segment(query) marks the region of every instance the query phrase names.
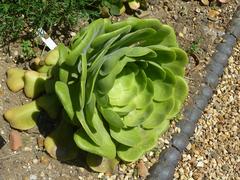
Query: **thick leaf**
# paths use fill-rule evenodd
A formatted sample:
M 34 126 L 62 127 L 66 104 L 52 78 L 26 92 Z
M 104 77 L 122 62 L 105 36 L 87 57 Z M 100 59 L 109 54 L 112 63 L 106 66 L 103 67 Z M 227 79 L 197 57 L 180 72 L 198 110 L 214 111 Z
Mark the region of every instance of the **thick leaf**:
M 162 25 L 159 20 L 155 19 L 143 19 L 145 20 L 140 20 L 138 23 L 133 26 L 133 30 L 135 30 L 135 31 L 139 29 L 151 28 L 157 31 L 159 31 L 162 27 Z
M 54 49 L 49 52 L 48 53 L 46 56 L 44 61 L 46 65 L 52 66 L 56 65 L 59 59 L 59 52 L 58 48 L 56 48 Z
M 121 117 L 125 116 L 132 111 L 136 109 L 136 104 L 134 102 L 130 102 L 128 105 L 124 106 L 114 106 L 110 108 L 115 112 Z
M 61 106 L 57 97 L 54 93 L 53 95 L 46 95 L 42 96 L 37 99 L 36 100 L 37 105 L 40 109 L 41 108 L 48 113 L 49 117 L 53 119 L 56 119 L 61 109 Z
M 133 101 L 136 105 L 137 110 L 138 109 L 142 109 L 148 105 L 152 100 L 154 93 L 154 89 L 152 81 L 149 79 L 147 79 L 146 74 L 145 75 L 144 71 L 140 71 L 136 77 L 136 81 L 138 85 L 138 93 L 135 97 Z
M 87 27 L 80 29 L 80 33 L 79 31 L 76 36 L 75 35 L 71 41 L 70 46 L 71 49 L 75 49 L 82 41 L 86 35 L 87 33 Z
M 75 114 L 73 106 L 71 99 L 71 97 L 68 86 L 64 82 L 58 81 L 55 84 L 55 90 L 58 97 L 60 101 L 68 115 L 71 120 L 74 118 L 74 112 Z
M 110 131 L 111 137 L 120 143 L 128 146 L 132 146 L 136 145 L 140 140 L 141 142 L 141 133 L 142 133 L 140 128 L 139 127 L 127 128 L 121 128 L 123 129 L 117 128 L 110 126 Z
M 79 98 L 80 104 L 80 108 L 83 109 L 85 104 L 86 94 L 86 88 L 87 72 L 87 62 L 86 55 L 84 54 L 82 54 L 81 65 L 81 73 L 80 84 L 81 92 L 79 96 L 80 96 L 80 100 Z
M 67 65 L 63 62 L 59 68 L 59 73 L 58 71 L 59 75 L 59 80 L 65 83 L 66 83 L 68 82 L 70 77 L 70 73 L 72 72 L 72 67 Z
M 175 99 L 179 100 L 179 101 L 183 102 L 187 96 L 188 92 L 188 87 L 187 83 L 185 79 L 179 76 L 176 76 L 176 83 L 174 89 L 174 93 Z
M 122 36 L 120 35 L 124 35 L 130 32 L 131 28 L 131 26 L 129 25 L 124 27 L 123 27 L 114 31 L 100 35 L 92 42 L 91 47 L 96 48 L 98 48 L 105 44 L 107 41 L 119 35 Z
M 105 31 L 107 32 L 111 32 L 124 27 L 129 25 L 133 27 L 136 26 L 140 21 L 141 23 L 140 19 L 133 17 L 129 17 L 127 20 L 114 23 L 110 24 L 109 24 L 105 27 Z
M 176 59 L 176 55 L 174 50 L 175 49 L 171 48 L 161 45 L 151 45 L 153 46 L 148 46 L 148 48 L 154 50 L 157 55 L 158 56 L 150 59 L 150 60 L 155 62 L 159 64 L 165 63 L 169 63 L 175 60 Z
M 79 147 L 84 150 L 92 153 L 95 154 L 106 157 L 110 159 L 114 159 L 116 155 L 116 148 L 104 126 L 102 121 L 99 116 L 97 110 L 95 110 L 92 120 L 93 127 L 90 130 L 90 127 L 86 124 L 86 120 L 81 112 L 77 112 L 77 116 L 84 129 L 85 130 L 78 130 L 74 135 L 74 140 Z
M 109 103 L 113 106 L 124 106 L 128 104 L 135 96 L 137 92 L 137 88 L 135 85 L 135 73 L 129 68 L 125 68 L 118 76 L 114 82 L 114 84 L 112 88 L 108 93 L 109 99 Z
M 89 153 L 87 155 L 87 163 L 90 168 L 95 171 L 105 173 L 113 173 L 116 169 L 117 166 L 119 162 L 117 159 L 108 159 L 104 157 L 102 157 Z
M 180 63 L 183 67 L 188 63 L 188 57 L 186 52 L 179 48 L 173 48 L 171 49 L 175 49 L 174 50 L 176 54 L 176 61 Z
M 4 114 L 5 119 L 10 123 L 11 127 L 21 130 L 27 130 L 32 128 L 36 126 L 36 122 L 38 115 L 39 117 L 40 110 L 38 106 L 37 105 L 36 101 L 32 101 L 31 103 L 25 104 L 21 106 L 17 107 L 7 110 Z
M 50 155 L 52 157 L 59 160 L 63 161 L 70 160 L 76 158 L 79 152 L 79 150 L 75 143 L 73 139 L 73 136 L 75 129 L 71 124 L 67 123 L 67 120 L 63 119 L 64 116 L 61 116 L 62 118 L 59 125 L 58 125 L 56 129 L 47 136 L 44 142 L 44 144 L 45 148 Z
M 164 37 L 163 41 L 160 42 L 160 44 L 168 47 L 178 47 L 177 41 L 176 40 L 176 36 L 174 31 L 173 28 L 167 25 L 163 25 L 162 28 L 164 27 L 169 29 L 169 33 L 168 35 Z
M 168 83 L 174 85 L 176 82 L 176 78 L 173 72 L 170 70 L 166 68 L 163 68 L 166 73 L 166 75 L 164 81 L 166 83 Z
M 116 74 L 120 73 L 124 67 L 128 62 L 134 62 L 135 60 L 135 59 L 127 57 L 124 57 L 128 51 L 128 48 L 122 48 L 106 56 L 106 59 L 102 67 L 101 68 L 100 74 L 101 76 L 105 76 L 109 74 L 109 73 L 113 71 L 117 71 L 118 72 L 114 74 Z M 114 68 L 117 64 L 119 67 Z M 120 65 L 119 62 L 119 61 L 121 61 Z M 112 69 L 115 68 L 115 70 Z
M 104 32 L 104 23 L 103 19 L 98 19 L 89 25 L 86 31 L 86 34 L 82 40 L 68 55 L 65 62 L 66 62 L 67 65 L 73 66 L 76 62 L 78 58 L 81 54 L 86 54 L 87 51 L 93 41 L 96 37 Z
M 111 126 L 117 128 L 122 128 L 124 125 L 122 118 L 120 118 L 120 116 L 115 112 L 109 109 L 100 108 L 100 111 L 104 118 L 109 124 Z
M 169 114 L 167 115 L 168 119 L 174 118 L 180 110 L 184 101 L 187 96 L 188 92 L 188 86 L 186 82 L 182 77 L 178 76 L 176 76 L 176 83 L 174 89 L 174 94 L 173 96 L 175 100 L 175 103 L 173 108 Z
M 154 51 L 149 48 L 145 47 L 131 47 L 133 48 L 128 48 L 128 49 L 125 55 L 129 57 L 138 57 L 145 56 L 152 57 L 156 57 L 157 55 Z
M 128 113 L 123 119 L 123 121 L 126 126 L 133 127 L 137 126 L 144 122 L 151 114 L 153 110 L 153 104 L 151 103 L 147 105 L 146 104 L 145 108 L 139 110 L 139 109 L 134 110 Z
M 157 32 L 154 29 L 150 28 L 147 28 L 143 29 L 137 30 L 133 32 L 126 35 L 117 42 L 111 47 L 110 51 L 117 49 L 121 47 L 129 46 L 135 44 L 136 44 L 146 39 L 151 36 L 155 33 Z
M 91 66 L 88 70 L 87 75 L 87 82 L 86 86 L 87 92 L 86 98 L 87 104 L 91 99 L 91 98 L 95 85 L 96 80 L 101 67 L 103 67 L 102 66 L 106 59 L 105 60 L 104 56 L 107 52 L 112 44 L 113 43 L 117 40 L 118 36 L 117 36 L 108 41 L 105 45 L 103 50 L 102 51 L 98 56 L 94 62 L 93 62 Z
M 174 88 L 172 84 L 169 84 L 165 82 L 162 80 L 155 80 L 154 82 L 153 80 L 154 94 L 153 99 L 156 101 L 161 102 L 159 101 L 164 101 L 172 97 Z
M 22 89 L 23 89 L 24 85 L 24 76 L 25 70 L 17 68 L 11 68 L 7 70 L 7 82 L 6 82 L 8 87 L 11 91 L 16 92 Z
M 117 77 L 118 76 L 122 76 L 119 73 L 124 69 L 125 65 L 129 62 L 133 62 L 134 60 L 134 59 L 127 57 L 125 57 L 121 60 L 116 62 L 115 66 L 111 70 L 107 75 L 103 77 L 99 75 L 98 78 L 99 78 L 97 82 L 96 81 L 96 86 L 95 88 L 98 93 L 103 95 L 108 93 L 114 85 L 115 81 L 115 80 Z M 106 74 L 106 71 L 105 72 Z
M 45 83 L 47 78 L 46 74 L 39 73 L 35 71 L 26 71 L 24 75 L 24 92 L 27 97 L 31 98 L 35 98 L 42 94 L 45 90 Z
M 176 40 L 176 38 L 175 34 L 173 30 L 170 26 L 166 25 L 161 25 L 160 28 L 158 28 L 157 32 L 153 34 L 146 39 L 141 44 L 140 42 L 141 46 L 147 46 L 156 44 L 160 44 L 164 46 L 171 47 L 178 47 Z
M 159 102 L 153 102 L 153 111 L 149 117 L 142 123 L 142 125 L 144 128 L 151 129 L 156 127 L 160 125 L 162 121 L 164 121 L 165 120 L 167 116 L 172 110 L 174 108 L 175 102 L 173 98 L 171 98 L 165 101 Z
M 164 64 L 163 63 L 162 67 L 168 69 L 172 71 L 170 72 L 172 72 L 176 75 L 183 77 L 185 73 L 184 67 L 182 67 L 182 63 L 178 62 L 179 61 L 175 61 L 170 63 Z
M 165 79 L 166 77 L 166 73 L 165 69 L 164 69 L 158 64 L 154 62 L 148 61 L 148 63 L 147 68 L 143 71 L 145 71 L 146 75 L 149 79 L 153 81 L 158 80 Z
M 174 105 L 174 106 L 168 115 L 167 114 L 167 119 L 171 119 L 175 117 L 179 112 L 181 108 L 182 104 L 179 100 L 175 100 Z
M 139 142 L 134 146 L 133 147 L 122 145 L 124 144 L 119 144 L 119 146 L 117 148 L 117 155 L 123 160 L 128 162 L 132 162 L 137 160 L 147 151 L 151 149 L 156 145 L 157 141 L 159 135 L 164 133 L 168 128 L 169 126 L 169 121 L 167 120 L 165 120 L 161 122 L 161 123 L 157 128 L 150 130 L 143 130 L 142 128 L 142 134 L 141 132 L 142 138 L 141 136 L 141 141 L 137 141 Z

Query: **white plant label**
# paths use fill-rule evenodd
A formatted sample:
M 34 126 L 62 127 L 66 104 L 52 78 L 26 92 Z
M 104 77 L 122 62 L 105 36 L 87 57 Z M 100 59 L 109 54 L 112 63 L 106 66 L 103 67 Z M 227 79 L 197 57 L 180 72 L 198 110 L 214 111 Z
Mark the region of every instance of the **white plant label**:
M 37 32 L 40 37 L 42 40 L 50 50 L 52 50 L 57 46 L 55 42 L 53 41 L 51 37 L 44 38 L 48 35 L 47 34 L 42 28 L 39 28 Z

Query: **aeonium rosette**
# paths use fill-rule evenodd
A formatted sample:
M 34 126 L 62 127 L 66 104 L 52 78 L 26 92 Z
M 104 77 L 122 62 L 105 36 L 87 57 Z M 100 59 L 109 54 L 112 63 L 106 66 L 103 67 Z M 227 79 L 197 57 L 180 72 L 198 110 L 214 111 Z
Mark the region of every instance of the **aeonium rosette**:
M 89 152 L 88 163 L 92 168 L 98 171 L 104 171 L 94 165 L 95 155 L 108 164 L 115 164 L 115 159 L 120 159 L 129 162 L 136 161 L 145 153 L 156 145 L 159 136 L 168 129 L 170 120 L 179 112 L 188 92 L 188 87 L 184 77 L 184 68 L 188 61 L 186 53 L 178 47 L 174 31 L 170 26 L 161 24 L 158 19 L 140 19 L 132 17 L 120 22 L 112 23 L 107 19 L 98 19 L 80 31 L 67 48 L 62 44 L 47 54 L 43 63 L 36 62 L 32 67 L 34 71 L 23 70 L 14 68 L 7 70 L 8 78 L 7 83 L 10 89 L 16 92 L 23 88 L 26 96 L 34 99 L 31 103 L 8 110 L 4 115 L 12 127 L 23 130 L 35 127 L 39 113 L 43 110 L 48 113 L 49 117 L 59 121 L 57 128 L 45 139 L 45 148 L 51 156 L 65 160 L 74 158 L 79 153 L 78 148 Z

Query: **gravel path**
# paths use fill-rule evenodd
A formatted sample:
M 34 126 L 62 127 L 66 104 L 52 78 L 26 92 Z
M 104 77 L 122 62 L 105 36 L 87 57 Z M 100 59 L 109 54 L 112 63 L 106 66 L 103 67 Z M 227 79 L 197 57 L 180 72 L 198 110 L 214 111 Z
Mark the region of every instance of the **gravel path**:
M 223 180 L 240 180 L 240 107 L 240 41 L 236 47 L 235 47 L 233 55 L 229 59 L 229 65 L 225 70 L 221 82 L 218 86 L 211 102 L 205 110 L 204 113 L 199 121 L 194 135 L 191 139 L 192 143 L 188 145 L 187 150 L 182 154 L 182 159 L 177 168 L 173 179 L 187 180 L 200 180 L 204 179 L 208 180 L 212 179 Z

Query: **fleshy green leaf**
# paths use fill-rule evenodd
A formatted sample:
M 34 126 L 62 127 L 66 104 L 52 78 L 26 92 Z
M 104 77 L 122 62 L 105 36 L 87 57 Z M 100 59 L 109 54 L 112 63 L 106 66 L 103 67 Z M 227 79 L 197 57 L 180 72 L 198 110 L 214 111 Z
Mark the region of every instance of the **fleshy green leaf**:
M 139 109 L 134 110 L 128 113 L 123 119 L 123 121 L 125 125 L 130 127 L 134 127 L 139 125 L 147 119 L 151 114 L 153 110 L 153 104 L 152 103 L 148 104 L 145 108 L 139 110 Z
M 125 125 L 124 124 L 122 120 L 119 115 L 115 112 L 109 109 L 100 108 L 100 112 L 101 112 L 104 118 L 109 124 L 109 125 L 114 127 L 117 128 L 121 128 Z
M 140 140 L 141 142 L 141 133 L 142 133 L 140 128 L 139 127 L 127 128 L 121 128 L 123 129 L 117 128 L 110 126 L 110 131 L 111 137 L 120 143 L 128 146 L 132 146 L 136 145 Z
M 165 101 L 159 102 L 153 102 L 153 112 L 151 114 L 142 124 L 143 127 L 149 129 L 154 128 L 160 124 L 161 124 L 161 122 L 165 120 L 167 116 L 172 110 L 174 108 L 175 102 L 173 98 L 171 98 Z
M 58 81 L 55 84 L 55 90 L 58 97 L 62 104 L 70 119 L 73 119 L 74 115 L 74 109 L 71 99 L 71 97 L 68 86 L 64 82 Z
M 141 136 L 141 141 L 138 141 L 136 145 L 132 147 L 120 144 L 119 145 L 117 148 L 117 153 L 119 157 L 123 160 L 128 162 L 132 162 L 137 160 L 147 151 L 151 149 L 155 146 L 159 135 L 164 133 L 168 128 L 169 126 L 169 121 L 167 120 L 165 120 L 161 122 L 161 123 L 157 128 L 150 130 L 143 130 L 142 128 L 142 134 L 141 132 L 142 138 Z
M 4 114 L 5 119 L 10 123 L 11 127 L 21 130 L 27 130 L 32 128 L 36 126 L 37 117 L 39 116 L 40 111 L 38 106 L 37 105 L 36 101 L 32 101 L 31 103 L 25 104 L 21 106 L 17 107 L 7 110 Z
M 169 63 L 175 60 L 176 59 L 176 55 L 174 50 L 175 49 L 171 48 L 161 45 L 152 45 L 154 46 L 150 46 L 147 48 L 154 50 L 157 55 L 157 57 L 152 58 L 151 61 L 153 61 L 159 64 L 168 63 Z
M 116 148 L 109 135 L 104 126 L 102 121 L 99 116 L 97 111 L 95 109 L 94 115 L 92 119 L 92 123 L 93 127 L 92 128 L 88 127 L 85 119 L 81 112 L 77 112 L 77 116 L 82 125 L 84 129 L 85 130 L 79 129 L 74 135 L 74 140 L 79 147 L 84 150 L 92 153 L 95 154 L 106 157 L 110 159 L 114 159 L 116 155 Z
M 63 119 L 64 116 L 62 116 L 62 121 L 61 119 L 60 123 L 55 130 L 48 135 L 45 140 L 44 143 L 45 148 L 50 155 L 51 156 L 54 158 L 62 161 L 71 160 L 77 157 L 79 150 L 74 141 L 73 140 L 74 129 L 76 129 L 71 124 L 67 123 L 67 121 Z
M 89 153 L 87 155 L 87 163 L 90 168 L 95 171 L 105 173 L 113 173 L 116 169 L 116 167 L 119 162 L 117 159 L 108 159 L 104 157 L 102 157 Z
M 92 43 L 91 46 L 94 48 L 98 48 L 102 46 L 104 44 L 109 40 L 119 35 L 124 35 L 130 32 L 131 28 L 131 26 L 129 25 L 124 27 L 123 27 L 114 31 L 100 35 L 97 37 L 96 38 Z

